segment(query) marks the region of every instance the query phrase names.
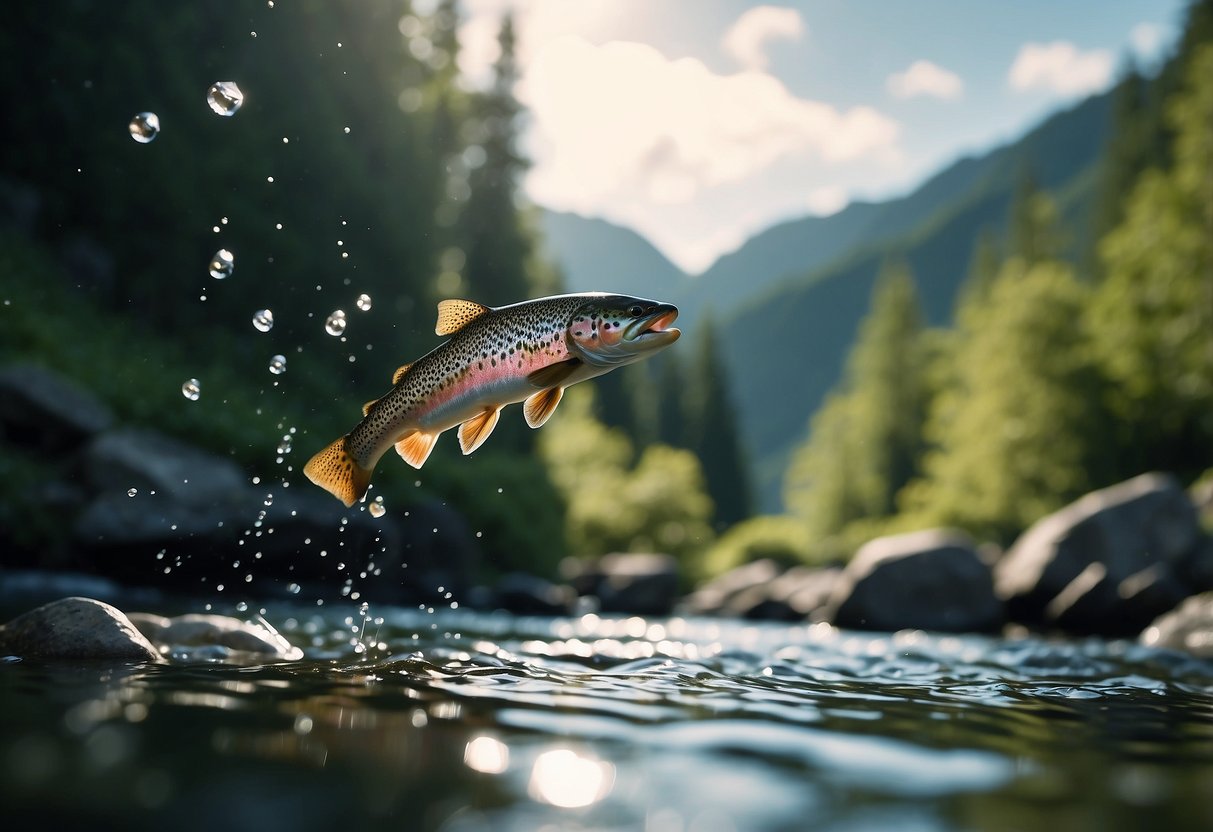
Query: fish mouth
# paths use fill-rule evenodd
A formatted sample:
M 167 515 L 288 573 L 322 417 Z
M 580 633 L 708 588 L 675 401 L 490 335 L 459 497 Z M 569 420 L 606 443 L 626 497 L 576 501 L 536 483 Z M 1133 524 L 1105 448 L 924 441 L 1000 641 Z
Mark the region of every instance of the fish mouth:
M 663 346 L 674 342 L 682 335 L 679 329 L 670 326 L 675 320 L 679 313 L 677 308 L 670 304 L 659 304 L 646 315 L 633 321 L 626 326 L 622 334 L 622 341 L 634 344 L 642 344 L 647 347 Z

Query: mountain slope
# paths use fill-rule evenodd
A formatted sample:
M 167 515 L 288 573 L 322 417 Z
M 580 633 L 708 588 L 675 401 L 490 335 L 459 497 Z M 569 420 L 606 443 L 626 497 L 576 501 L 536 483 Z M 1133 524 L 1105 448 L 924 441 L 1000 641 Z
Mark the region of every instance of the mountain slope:
M 562 271 L 568 292 L 611 291 L 666 300 L 683 291 L 687 276 L 645 239 L 635 232 L 604 220 L 586 218 L 576 214 L 542 210 L 539 219 L 545 253 Z
M 831 264 L 777 284 L 762 297 L 738 308 L 721 328 L 728 333 L 726 356 L 745 440 L 752 455 L 760 505 L 767 511 L 778 509 L 781 480 L 793 447 L 803 439 L 810 417 L 838 380 L 860 322 L 867 311 L 870 293 L 882 261 L 889 256 L 905 257 L 915 275 L 927 321 L 935 326 L 948 322 L 979 236 L 987 230 L 1002 234 L 1018 178 L 1029 169 L 1041 187 L 1059 194 L 1063 216 L 1080 244 L 1095 196 L 1096 171 L 1104 143 L 1110 111 L 1107 96 L 1100 96 L 1052 117 L 1018 141 L 977 159 L 956 164 L 904 199 L 877 206 L 863 237 L 867 243 Z M 914 213 L 919 217 L 913 231 L 904 231 Z

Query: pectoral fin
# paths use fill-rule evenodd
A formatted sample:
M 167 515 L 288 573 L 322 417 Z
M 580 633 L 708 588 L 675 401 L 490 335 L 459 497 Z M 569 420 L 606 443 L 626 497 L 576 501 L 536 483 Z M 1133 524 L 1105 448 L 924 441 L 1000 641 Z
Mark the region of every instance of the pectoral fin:
M 406 434 L 395 443 L 395 447 L 400 456 L 411 466 L 418 469 L 422 467 L 433 449 L 438 435 L 416 430 Z
M 464 455 L 470 454 L 480 447 L 493 431 L 499 419 L 500 406 L 488 408 L 460 425 L 458 433 L 461 448 Z
M 561 386 L 582 364 L 581 359 L 573 358 L 544 367 L 528 374 L 527 379 L 532 386 L 539 388 L 547 388 Z
M 524 404 L 524 415 L 528 425 L 533 429 L 541 427 L 550 417 L 554 412 L 562 397 L 563 387 L 554 387 L 549 389 L 538 392 L 527 398 Z

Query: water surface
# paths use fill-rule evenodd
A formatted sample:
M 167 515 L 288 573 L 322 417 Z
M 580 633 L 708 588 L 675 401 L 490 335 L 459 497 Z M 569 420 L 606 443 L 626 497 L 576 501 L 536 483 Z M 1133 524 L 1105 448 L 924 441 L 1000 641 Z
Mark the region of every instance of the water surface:
M 1062 642 L 846 632 L 820 626 L 753 625 L 709 620 L 614 618 L 540 619 L 451 611 L 275 607 L 265 617 L 307 655 L 300 663 L 238 667 L 207 662 L 205 653 L 178 657 L 169 665 L 111 667 L 10 661 L 0 667 L 0 794 L 6 814 L 51 828 L 88 821 L 131 828 L 216 829 L 642 829 L 664 832 L 807 829 L 947 830 L 1213 828 L 1213 664 L 1124 642 Z

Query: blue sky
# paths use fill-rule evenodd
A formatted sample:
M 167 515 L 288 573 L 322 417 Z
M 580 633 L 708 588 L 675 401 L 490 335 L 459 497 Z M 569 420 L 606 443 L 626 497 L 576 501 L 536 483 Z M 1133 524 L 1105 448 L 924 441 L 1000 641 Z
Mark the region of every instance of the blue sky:
M 846 2 L 835 0 L 763 4 L 717 0 L 465 0 L 460 65 L 469 84 L 483 83 L 495 52 L 494 33 L 504 9 L 514 9 L 520 33 L 522 79 L 517 92 L 531 112 L 523 144 L 534 163 L 523 189 L 538 205 L 605 218 L 639 231 L 682 267 L 694 273 L 774 222 L 810 213 L 831 213 L 855 198 L 883 198 L 904 192 L 960 155 L 982 151 L 1018 135 L 1052 111 L 1108 87 L 1131 55 L 1149 66 L 1172 45 L 1182 20 L 1184 0 L 1112 0 L 1080 2 Z

